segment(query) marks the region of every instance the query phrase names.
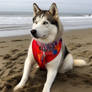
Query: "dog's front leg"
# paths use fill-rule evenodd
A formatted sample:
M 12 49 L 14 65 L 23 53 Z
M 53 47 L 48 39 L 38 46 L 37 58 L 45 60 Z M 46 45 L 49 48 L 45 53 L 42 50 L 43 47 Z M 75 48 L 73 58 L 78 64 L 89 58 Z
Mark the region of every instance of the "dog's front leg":
M 53 83 L 58 71 L 59 66 L 61 62 L 61 58 L 62 56 L 61 51 L 58 56 L 52 61 L 46 65 L 47 73 L 47 79 L 42 92 L 50 92 L 50 91 L 52 84 Z
M 47 75 L 47 79 L 42 92 L 50 92 L 50 87 L 51 89 L 52 83 L 53 83 L 55 78 L 57 74 L 57 70 L 53 69 L 48 70 L 50 69 L 48 69 Z
M 34 63 L 34 59 L 32 53 L 32 51 L 29 47 L 28 55 L 25 61 L 23 74 L 22 78 L 18 85 L 14 88 L 14 91 L 19 90 L 17 89 L 23 88 L 23 87 L 25 84 L 29 76 L 30 69 L 31 67 Z

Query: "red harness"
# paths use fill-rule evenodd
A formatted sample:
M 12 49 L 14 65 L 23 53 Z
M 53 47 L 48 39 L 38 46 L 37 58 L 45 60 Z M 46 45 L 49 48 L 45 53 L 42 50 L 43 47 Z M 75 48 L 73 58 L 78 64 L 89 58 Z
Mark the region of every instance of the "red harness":
M 33 55 L 40 68 L 44 69 L 45 68 L 45 64 L 46 64 L 53 60 L 59 53 L 61 49 L 62 45 L 62 39 L 58 40 L 60 41 L 56 41 L 54 42 L 49 44 L 45 44 L 41 43 L 38 41 L 34 40 L 32 41 L 32 45 Z

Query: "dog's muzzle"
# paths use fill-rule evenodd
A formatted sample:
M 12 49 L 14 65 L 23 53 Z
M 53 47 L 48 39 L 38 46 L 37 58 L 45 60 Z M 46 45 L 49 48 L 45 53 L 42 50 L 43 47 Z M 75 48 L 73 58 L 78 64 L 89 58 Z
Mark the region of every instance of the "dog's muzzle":
M 37 33 L 37 31 L 35 29 L 30 31 L 33 37 L 34 36 L 36 38 L 38 38 Z

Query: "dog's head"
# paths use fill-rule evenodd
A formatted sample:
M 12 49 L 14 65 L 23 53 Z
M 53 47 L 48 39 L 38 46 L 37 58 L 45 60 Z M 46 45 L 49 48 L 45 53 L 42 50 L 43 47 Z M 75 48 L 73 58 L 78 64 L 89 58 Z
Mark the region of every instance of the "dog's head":
M 57 35 L 59 27 L 58 20 L 58 12 L 57 7 L 55 3 L 52 4 L 49 10 L 42 10 L 37 6 L 38 5 L 34 3 L 33 5 L 34 15 L 33 20 L 33 24 L 32 28 L 31 33 L 33 37 L 41 42 L 45 43 L 49 43 L 54 41 Z

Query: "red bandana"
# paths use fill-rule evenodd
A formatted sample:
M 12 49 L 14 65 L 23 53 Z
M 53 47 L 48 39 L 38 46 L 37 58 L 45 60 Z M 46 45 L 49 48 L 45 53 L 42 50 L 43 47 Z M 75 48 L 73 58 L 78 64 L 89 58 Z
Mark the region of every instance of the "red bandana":
M 32 48 L 34 57 L 38 64 L 40 68 L 44 69 L 45 68 L 45 64 L 46 64 L 53 60 L 59 53 L 61 49 L 62 45 L 62 39 L 58 40 L 60 41 L 56 41 L 52 43 L 48 44 L 44 44 L 39 42 L 35 40 L 32 41 Z

